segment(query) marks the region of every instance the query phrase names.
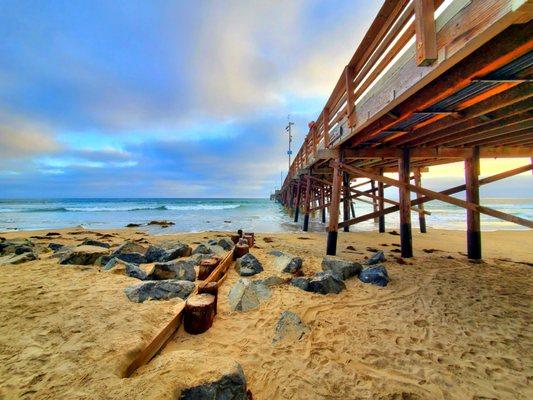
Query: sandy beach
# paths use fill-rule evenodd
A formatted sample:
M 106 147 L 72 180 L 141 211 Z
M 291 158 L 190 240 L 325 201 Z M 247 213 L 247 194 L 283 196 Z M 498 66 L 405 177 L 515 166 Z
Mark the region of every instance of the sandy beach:
M 101 267 L 60 265 L 52 253 L 41 253 L 37 261 L 1 267 L 0 398 L 10 399 L 83 398 L 125 398 L 176 399 L 181 390 L 237 363 L 241 366 L 254 399 L 527 399 L 533 397 L 532 375 L 533 367 L 531 316 L 531 296 L 533 285 L 531 273 L 533 233 L 500 231 L 483 233 L 485 262 L 477 264 L 468 262 L 464 254 L 465 232 L 430 230 L 429 234 L 414 233 L 415 258 L 401 262 L 396 251 L 400 237 L 386 233 L 357 232 L 339 235 L 339 256 L 347 260 L 362 261 L 377 249 L 384 251 L 391 281 L 385 288 L 364 284 L 356 278 L 345 280 L 347 289 L 339 294 L 324 295 L 306 292 L 288 284 L 273 287 L 269 298 L 261 302 L 259 308 L 245 312 L 231 312 L 227 301 L 229 289 L 241 278 L 232 267 L 219 292 L 219 312 L 211 329 L 204 334 L 192 336 L 180 330 L 159 355 L 129 378 L 122 378 L 126 366 L 175 313 L 182 300 L 130 302 L 122 291 L 127 286 L 137 283 L 137 279 L 102 271 Z M 275 249 L 299 255 L 304 259 L 303 272 L 308 275 L 320 270 L 326 236 L 321 233 L 256 234 L 256 245 L 251 251 L 265 267 L 253 280 L 275 275 L 269 250 Z M 55 239 L 31 239 L 35 243 L 79 244 L 83 239 L 112 235 L 105 239 L 111 245 L 142 238 L 151 243 L 177 238 L 191 246 L 229 233 L 211 232 L 153 236 L 134 229 L 98 232 L 66 229 Z M 281 312 L 294 311 L 310 329 L 300 340 L 272 344 L 275 327 Z M 45 235 L 48 231 L 2 233 L 6 239 Z

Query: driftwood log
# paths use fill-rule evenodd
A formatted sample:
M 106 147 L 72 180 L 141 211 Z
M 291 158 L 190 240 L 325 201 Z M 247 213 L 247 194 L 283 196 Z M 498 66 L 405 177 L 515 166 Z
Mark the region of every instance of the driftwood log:
M 201 294 L 205 293 L 213 295 L 215 298 L 215 303 L 214 308 L 215 316 L 217 313 L 218 291 L 218 283 L 216 282 L 210 282 L 204 285 L 199 285 L 198 289 L 198 293 Z
M 192 296 L 186 302 L 184 310 L 184 317 L 183 322 L 185 331 L 190 334 L 200 334 L 205 332 L 212 326 L 215 314 L 215 307 L 216 301 L 215 296 L 205 293 Z
M 198 279 L 201 280 L 205 280 L 218 265 L 220 263 L 220 259 L 218 258 L 213 257 L 202 261 L 201 262 L 199 266 Z

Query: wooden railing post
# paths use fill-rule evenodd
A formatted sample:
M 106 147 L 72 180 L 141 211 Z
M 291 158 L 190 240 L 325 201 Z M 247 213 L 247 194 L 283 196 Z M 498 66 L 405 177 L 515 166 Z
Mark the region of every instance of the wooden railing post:
M 325 148 L 329 148 L 329 131 L 330 127 L 329 122 L 330 118 L 329 113 L 329 108 L 325 107 L 322 114 L 323 118 L 324 139 L 324 144 Z
M 422 66 L 427 66 L 432 64 L 437 58 L 437 46 L 436 31 L 434 13 L 435 12 L 433 0 L 414 0 L 415 12 L 416 53 L 416 57 L 417 65 Z
M 348 127 L 350 128 L 355 127 L 356 123 L 355 106 L 355 100 L 354 96 L 355 86 L 354 82 L 355 76 L 355 71 L 353 66 L 347 65 L 344 70 L 346 91 L 347 93 L 347 109 Z

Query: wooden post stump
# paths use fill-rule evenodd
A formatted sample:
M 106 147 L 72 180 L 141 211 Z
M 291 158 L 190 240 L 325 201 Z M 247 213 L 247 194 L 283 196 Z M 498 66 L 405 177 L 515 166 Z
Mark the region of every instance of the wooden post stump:
M 233 234 L 231 235 L 231 239 L 235 245 L 236 244 L 239 242 L 240 236 L 239 234 Z
M 215 296 L 205 293 L 201 294 L 198 294 L 191 297 L 186 301 L 183 320 L 185 331 L 190 334 L 200 334 L 206 332 L 212 325 L 215 314 L 215 305 L 216 301 Z
M 244 234 L 244 237 L 243 237 L 246 241 L 249 248 L 253 247 L 254 241 L 254 240 L 253 236 L 246 234 Z
M 203 280 L 207 279 L 213 270 L 217 267 L 220 262 L 220 258 L 216 258 L 212 258 L 206 259 L 202 261 L 201 262 L 199 266 L 198 278 L 199 280 Z
M 210 282 L 205 285 L 200 285 L 198 289 L 198 294 L 201 294 L 205 293 L 213 295 L 215 298 L 215 303 L 214 308 L 215 316 L 217 313 L 218 291 L 218 283 L 216 282 Z
M 255 243 L 255 234 L 252 232 L 245 232 L 244 235 L 245 238 L 251 237 L 252 238 L 252 242 L 251 246 L 249 243 L 249 247 L 253 247 Z
M 246 243 L 239 242 L 234 248 L 233 257 L 234 260 L 243 256 L 249 252 L 249 245 Z

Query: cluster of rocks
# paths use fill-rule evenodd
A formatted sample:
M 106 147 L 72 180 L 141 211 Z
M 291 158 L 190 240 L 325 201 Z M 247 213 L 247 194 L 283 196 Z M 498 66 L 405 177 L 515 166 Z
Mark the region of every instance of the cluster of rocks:
M 0 238 L 0 265 L 15 265 L 38 259 L 38 253 L 34 244 L 29 239 L 16 239 L 8 240 L 4 238 Z

